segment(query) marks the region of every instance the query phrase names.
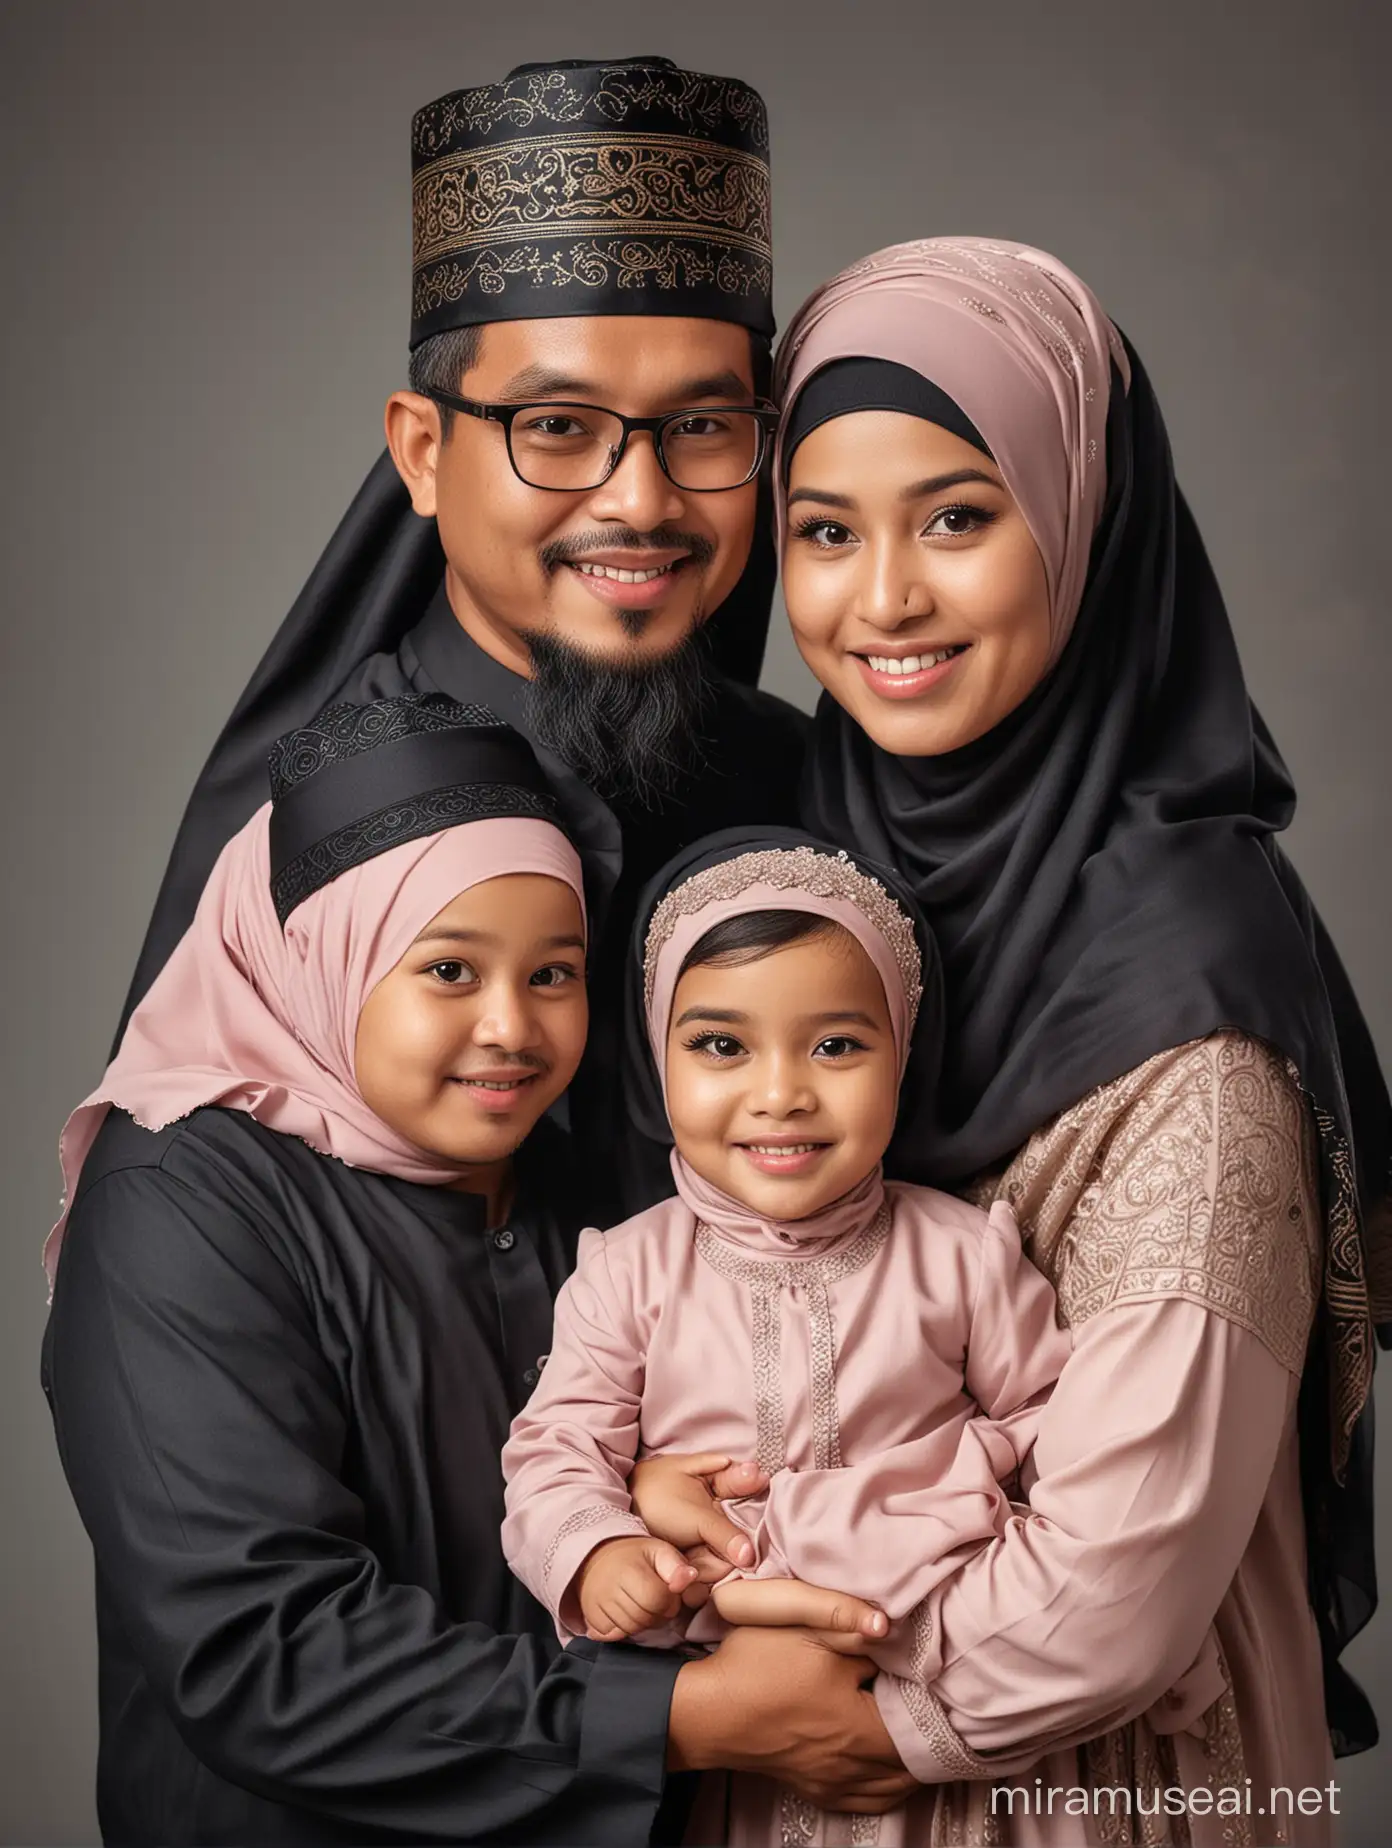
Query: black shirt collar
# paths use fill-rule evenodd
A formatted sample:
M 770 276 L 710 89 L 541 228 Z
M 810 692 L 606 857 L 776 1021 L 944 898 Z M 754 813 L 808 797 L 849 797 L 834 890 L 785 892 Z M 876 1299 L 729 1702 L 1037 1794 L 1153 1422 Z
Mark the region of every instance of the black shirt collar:
M 444 692 L 463 703 L 483 703 L 535 744 L 527 719 L 526 680 L 490 656 L 466 631 L 452 610 L 443 581 L 411 636 L 418 657 L 431 680 Z

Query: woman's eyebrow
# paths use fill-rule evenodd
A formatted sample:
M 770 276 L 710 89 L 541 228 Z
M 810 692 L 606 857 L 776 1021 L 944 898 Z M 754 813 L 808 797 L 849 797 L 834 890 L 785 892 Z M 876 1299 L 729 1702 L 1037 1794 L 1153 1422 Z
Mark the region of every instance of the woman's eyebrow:
M 909 501 L 967 483 L 980 483 L 1000 489 L 1003 485 L 996 477 L 975 468 L 966 468 L 923 479 L 903 490 L 900 496 L 901 501 Z
M 786 505 L 790 507 L 800 501 L 810 501 L 847 510 L 853 509 L 856 503 L 851 496 L 809 487 L 800 487 L 790 493 Z
M 813 1014 L 806 1018 L 811 1025 L 848 1024 L 856 1024 L 877 1032 L 883 1024 L 864 1011 L 858 1010 L 835 1010 Z
M 678 1028 L 696 1020 L 712 1021 L 721 1024 L 738 1024 L 747 1020 L 747 1015 L 739 1011 L 735 1010 L 696 1006 L 686 1010 L 673 1025 Z

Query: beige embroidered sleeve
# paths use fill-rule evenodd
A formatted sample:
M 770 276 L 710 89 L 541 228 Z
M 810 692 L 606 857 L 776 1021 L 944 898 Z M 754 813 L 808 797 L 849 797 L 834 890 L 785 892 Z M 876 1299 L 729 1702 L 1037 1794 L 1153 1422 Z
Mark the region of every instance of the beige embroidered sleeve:
M 1296 1084 L 1280 1060 L 1256 1042 L 1227 1033 L 1168 1052 L 1083 1101 L 1034 1138 L 984 1196 L 1008 1198 L 1071 1327 L 1075 1347 L 1042 1418 L 1029 1511 L 968 1560 L 920 1607 L 914 1673 L 877 1682 L 876 1699 L 905 1761 L 922 1782 L 1005 1774 L 1040 1754 L 1128 1724 L 1188 1670 L 1237 1568 L 1263 1501 L 1293 1408 L 1317 1295 L 1319 1230 L 1312 1127 Z
M 1075 1328 L 1108 1308 L 1174 1298 L 1193 1302 L 1252 1332 L 1292 1374 L 1302 1367 L 1318 1294 L 1321 1233 L 1313 1124 L 1285 1061 L 1259 1042 L 1237 1033 L 1221 1033 L 1162 1054 L 1085 1098 L 1030 1140 L 994 1189 L 1015 1207 L 1033 1259 L 1055 1285 L 1064 1319 Z

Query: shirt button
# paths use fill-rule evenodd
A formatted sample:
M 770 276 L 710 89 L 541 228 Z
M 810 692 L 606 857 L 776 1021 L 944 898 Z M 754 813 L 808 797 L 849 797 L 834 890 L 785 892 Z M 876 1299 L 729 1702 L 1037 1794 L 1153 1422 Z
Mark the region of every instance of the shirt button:
M 495 1232 L 493 1236 L 493 1244 L 497 1250 L 505 1252 L 511 1249 L 515 1243 L 515 1233 L 510 1229 L 505 1227 Z
M 524 1384 L 530 1387 L 535 1386 L 538 1381 L 540 1376 L 537 1368 L 532 1367 L 525 1370 L 523 1376 Z

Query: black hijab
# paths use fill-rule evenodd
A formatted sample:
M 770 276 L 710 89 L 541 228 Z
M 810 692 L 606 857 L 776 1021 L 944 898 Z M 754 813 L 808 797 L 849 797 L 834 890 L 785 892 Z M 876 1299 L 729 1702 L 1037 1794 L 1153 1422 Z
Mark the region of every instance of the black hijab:
M 1076 623 L 1056 665 L 1025 702 L 988 735 L 943 757 L 895 758 L 876 746 L 828 695 L 819 705 L 803 815 L 809 827 L 894 865 L 913 888 L 939 944 L 944 968 L 946 1033 L 913 1068 L 888 1172 L 917 1181 L 954 1185 L 1009 1159 L 1036 1129 L 1087 1094 L 1166 1050 L 1229 1027 L 1266 1041 L 1293 1064 L 1320 1131 L 1327 1251 L 1324 1305 L 1303 1384 L 1301 1419 L 1311 1591 L 1325 1652 L 1327 1710 L 1337 1753 L 1375 1744 L 1376 1719 L 1336 1657 L 1375 1609 L 1367 1290 L 1370 1231 L 1387 1198 L 1392 1112 L 1369 1032 L 1325 927 L 1275 838 L 1294 811 L 1293 783 L 1248 693 L 1220 592 L 1193 519 L 1176 485 L 1164 423 L 1145 372 L 1129 348 L 1129 391 L 1114 366 L 1106 426 L 1107 487 Z M 1368 1362 L 1357 1392 L 1333 1365 L 1338 1346 Z

